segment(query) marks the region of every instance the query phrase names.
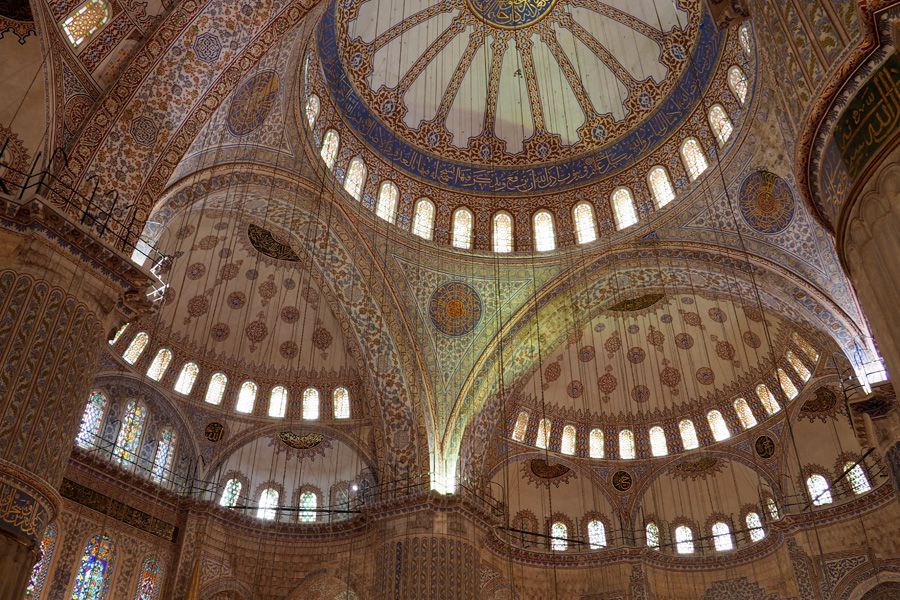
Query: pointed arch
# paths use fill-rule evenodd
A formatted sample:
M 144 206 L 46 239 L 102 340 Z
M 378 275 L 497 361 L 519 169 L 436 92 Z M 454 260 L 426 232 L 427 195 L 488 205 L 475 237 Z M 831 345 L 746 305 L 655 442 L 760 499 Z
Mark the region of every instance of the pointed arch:
M 163 570 L 163 566 L 161 561 L 154 553 L 145 558 L 142 563 L 134 600 L 155 600 L 159 597 L 161 585 L 160 586 Z
M 168 482 L 171 478 L 171 474 L 172 465 L 174 460 L 177 437 L 175 432 L 170 426 L 163 429 L 159 436 L 157 443 L 157 447 L 151 471 L 151 478 L 154 482 L 159 483 Z
M 110 8 L 108 3 L 102 0 L 87 0 L 70 13 L 62 22 L 62 29 L 73 48 L 78 48 L 84 45 L 87 41 L 107 24 L 110 18 Z
M 605 454 L 604 441 L 604 435 L 602 429 L 598 428 L 591 429 L 589 440 L 589 454 L 591 458 L 604 458 Z
M 79 568 L 76 574 L 71 600 L 100 600 L 108 598 L 111 576 L 114 567 L 116 552 L 115 544 L 107 535 L 103 534 L 94 536 L 88 540 L 80 562 Z
M 40 557 L 37 563 L 33 566 L 30 578 L 25 590 L 25 600 L 32 600 L 40 598 L 42 591 L 51 563 L 58 535 L 58 528 L 55 523 L 49 525 L 45 530 L 42 536 L 39 551 Z
M 136 460 L 139 447 L 148 411 L 145 405 L 134 400 L 130 400 L 126 407 L 126 411 L 121 423 L 113 453 L 115 460 L 121 464 L 133 464 Z
M 574 456 L 576 443 L 576 431 L 574 425 L 566 425 L 563 430 L 560 448 L 561 453 Z
M 635 440 L 633 432 L 628 429 L 624 429 L 619 432 L 619 459 L 632 459 L 636 458 Z

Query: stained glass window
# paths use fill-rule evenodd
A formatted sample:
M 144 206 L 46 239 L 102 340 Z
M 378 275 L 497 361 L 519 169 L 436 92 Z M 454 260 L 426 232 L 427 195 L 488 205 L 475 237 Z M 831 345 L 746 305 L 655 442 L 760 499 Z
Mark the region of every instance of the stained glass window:
M 578 244 L 584 244 L 592 242 L 597 239 L 597 232 L 596 223 L 594 218 L 592 205 L 587 202 L 580 202 L 575 207 L 573 211 L 574 221 L 577 239 Z
M 651 522 L 647 524 L 645 529 L 646 541 L 648 547 L 658 550 L 660 546 L 660 538 L 658 526 L 655 523 Z
M 726 422 L 722 414 L 717 410 L 713 410 L 708 413 L 707 417 L 710 428 L 716 441 L 722 441 L 731 437 L 731 435 Z
M 62 26 L 73 47 L 78 47 L 89 37 L 101 27 L 107 23 L 110 15 L 108 5 L 101 0 L 89 0 L 65 19 Z
M 630 191 L 626 188 L 619 188 L 613 193 L 612 198 L 614 213 L 617 229 L 621 230 L 637 223 L 638 219 L 637 211 Z
M 385 182 L 381 185 L 376 207 L 376 215 L 392 224 L 395 220 L 397 203 L 399 198 L 399 191 L 396 185 L 391 182 Z
M 232 478 L 227 481 L 223 489 L 222 495 L 219 504 L 225 507 L 231 507 L 236 505 L 242 489 L 242 484 L 237 478 Z
M 648 178 L 655 202 L 658 208 L 662 208 L 675 199 L 675 192 L 667 171 L 663 166 L 657 166 L 650 170 Z
M 676 528 L 675 533 L 675 539 L 678 554 L 690 554 L 694 552 L 693 532 L 690 527 L 682 525 Z
M 550 419 L 544 418 L 539 423 L 535 443 L 538 448 L 546 449 L 548 447 L 550 431 L 552 425 Z
M 536 213 L 533 218 L 535 249 L 538 251 L 549 251 L 555 249 L 555 235 L 552 215 L 547 211 L 542 210 Z
M 320 103 L 319 98 L 315 95 L 311 95 L 308 100 L 305 109 L 307 119 L 310 127 L 314 125 L 320 110 Z
M 114 450 L 114 456 L 120 464 L 130 464 L 135 461 L 147 414 L 147 406 L 132 400 L 127 403 L 126 412 L 121 424 Z
M 679 423 L 679 427 L 683 448 L 687 450 L 695 449 L 699 447 L 699 443 L 694 425 L 692 421 L 688 419 L 684 419 Z
M 131 342 L 123 355 L 125 361 L 132 365 L 136 362 L 144 350 L 149 340 L 149 335 L 145 332 L 139 332 Z
M 343 387 L 337 387 L 333 393 L 333 406 L 334 418 L 339 419 L 346 419 L 350 418 L 350 398 L 348 390 Z
M 40 550 L 40 558 L 33 568 L 25 593 L 25 600 L 31 600 L 40 597 L 41 593 L 48 571 L 56 541 L 56 525 L 52 524 L 46 528 L 41 539 Z
M 157 584 L 162 570 L 162 566 L 160 561 L 155 555 L 151 555 L 144 560 L 141 568 L 141 572 L 137 590 L 134 600 L 155 600 L 160 592 Z
M 814 505 L 820 506 L 832 503 L 833 499 L 828 482 L 822 475 L 817 474 L 813 474 L 808 477 L 806 482 L 810 497 Z
M 847 462 L 844 466 L 845 471 L 849 470 L 847 477 L 855 494 L 859 495 L 867 492 L 871 490 L 871 486 L 865 472 L 860 464 L 854 464 L 854 462 Z
M 356 200 L 360 199 L 362 189 L 366 176 L 366 168 L 361 158 L 356 157 L 351 160 L 345 179 L 344 184 L 345 190 Z
M 798 357 L 794 354 L 792 350 L 788 350 L 786 354 L 786 358 L 803 382 L 808 381 L 811 377 L 811 373 Z
M 172 358 L 172 354 L 170 350 L 166 349 L 160 349 L 150 366 L 147 372 L 147 376 L 156 381 L 160 380 L 164 374 Z
M 708 167 L 708 162 L 697 140 L 693 138 L 688 138 L 681 147 L 681 151 L 683 159 L 692 181 L 698 178 Z
M 305 491 L 301 493 L 299 500 L 299 506 L 301 510 L 299 512 L 299 521 L 304 523 L 315 522 L 317 513 L 316 512 L 318 501 L 317 495 L 311 491 Z
M 716 104 L 711 107 L 708 116 L 710 124 L 720 145 L 724 145 L 730 138 L 733 131 L 733 125 L 724 108 L 720 105 Z
M 520 442 L 524 440 L 528 425 L 529 419 L 529 414 L 525 411 L 521 411 L 518 415 L 514 426 L 512 439 Z
M 428 240 L 432 239 L 433 232 L 434 216 L 435 209 L 433 203 L 426 199 L 420 199 L 416 205 L 413 222 L 413 233 L 422 238 Z
M 332 168 L 336 159 L 339 142 L 339 137 L 337 132 L 333 130 L 329 130 L 325 134 L 321 151 L 321 156 L 325 164 L 328 168 Z
M 253 410 L 258 389 L 257 385 L 251 381 L 245 381 L 240 388 L 236 409 L 237 412 L 246 413 L 251 413 Z
M 757 425 L 757 421 L 751 410 L 747 401 L 743 398 L 737 398 L 734 402 L 734 407 L 743 428 L 748 429 Z
M 759 516 L 756 512 L 750 512 L 745 516 L 745 521 L 749 531 L 750 537 L 753 542 L 757 542 L 761 540 L 765 537 L 765 532 L 763 528 L 761 520 Z
M 565 551 L 567 548 L 567 539 L 568 535 L 567 526 L 561 522 L 556 522 L 552 524 L 551 531 L 551 546 L 553 551 Z
M 772 520 L 776 520 L 780 519 L 780 515 L 778 507 L 774 499 L 769 497 L 766 502 L 767 509 Z
M 274 520 L 276 517 L 276 510 L 279 500 L 279 492 L 272 488 L 268 488 L 263 490 L 260 496 L 258 505 L 257 518 L 268 520 Z
M 619 459 L 635 459 L 635 442 L 633 432 L 627 429 L 624 429 L 619 432 Z
M 175 432 L 170 428 L 166 428 L 162 430 L 157 443 L 157 448 L 152 468 L 151 477 L 154 482 L 160 483 L 169 479 L 171 474 L 171 469 L 175 454 L 176 436 Z
M 107 597 L 116 552 L 114 544 L 106 534 L 93 536 L 87 543 L 75 580 L 71 600 L 100 600 Z
M 113 338 L 109 341 L 109 345 L 111 346 L 115 345 L 123 334 L 130 324 L 126 322 L 126 324 L 120 327 L 117 331 Z
M 741 69 L 736 66 L 734 66 L 729 69 L 728 76 L 728 83 L 730 88 L 742 106 L 745 102 L 748 90 L 748 83 L 746 78 Z
M 288 392 L 283 386 L 277 386 L 272 389 L 270 394 L 269 415 L 270 417 L 283 418 L 285 414 Z
M 765 384 L 759 384 L 756 389 L 756 393 L 768 415 L 772 415 L 780 411 L 781 408 L 769 389 Z
M 815 364 L 818 360 L 820 355 L 818 351 L 808 342 L 797 333 L 792 331 L 792 340 Z
M 190 393 L 197 377 L 199 370 L 195 363 L 190 362 L 184 365 L 175 384 L 174 389 L 177 392 L 186 395 Z
M 220 405 L 227 383 L 227 376 L 223 373 L 216 373 L 211 377 L 205 398 L 205 402 L 215 405 Z
M 560 452 L 564 454 L 573 455 L 575 451 L 576 435 L 575 427 L 571 425 L 566 425 L 563 430 L 562 439 L 561 441 Z
M 751 51 L 751 39 L 749 26 L 746 22 L 740 26 L 739 34 L 741 45 L 744 51 L 749 54 Z
M 471 243 L 473 219 L 472 213 L 468 209 L 460 208 L 454 213 L 453 224 L 452 245 L 457 248 L 468 249 L 471 247 Z
M 666 439 L 664 429 L 659 426 L 654 426 L 649 431 L 652 456 L 664 456 L 668 454 Z
M 319 418 L 319 393 L 317 389 L 313 388 L 308 388 L 303 392 L 302 401 L 302 409 L 303 419 L 310 420 L 315 420 Z
M 76 443 L 79 447 L 87 449 L 95 446 L 95 442 L 99 434 L 102 421 L 107 404 L 107 398 L 101 391 L 93 391 L 90 395 L 82 418 L 78 434 L 76 438 Z
M 513 247 L 513 235 L 512 231 L 513 225 L 512 217 L 507 213 L 502 212 L 495 214 L 493 220 L 493 251 L 500 253 L 507 253 L 512 251 Z
M 599 520 L 593 520 L 588 523 L 588 539 L 591 550 L 596 550 L 606 546 L 607 545 L 605 527 L 603 523 Z
M 786 396 L 791 400 L 797 397 L 799 393 L 796 387 L 783 368 L 778 368 L 777 373 L 780 385 Z
M 717 522 L 712 527 L 712 532 L 716 551 L 731 551 L 734 547 L 733 540 L 730 529 L 726 523 L 722 522 Z
M 589 443 L 589 454 L 591 458 L 604 458 L 605 454 L 604 441 L 604 437 L 602 429 L 596 428 L 590 432 Z

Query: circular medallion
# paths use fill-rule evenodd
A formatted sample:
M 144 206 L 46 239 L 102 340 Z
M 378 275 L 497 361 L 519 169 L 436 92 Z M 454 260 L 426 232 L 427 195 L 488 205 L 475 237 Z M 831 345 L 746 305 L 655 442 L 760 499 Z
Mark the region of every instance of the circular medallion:
M 776 448 L 774 440 L 770 437 L 766 435 L 762 435 L 757 438 L 755 442 L 755 448 L 756 452 L 761 458 L 766 459 L 772 458 L 776 452 Z
M 633 481 L 633 477 L 629 472 L 622 470 L 616 472 L 612 475 L 611 482 L 615 489 L 621 492 L 626 492 L 632 487 Z
M 272 71 L 266 71 L 255 76 L 244 82 L 235 92 L 226 117 L 226 126 L 232 134 L 238 136 L 250 133 L 261 125 L 275 103 L 279 87 L 279 80 L 277 74 Z
M 214 421 L 207 424 L 204 430 L 204 436 L 210 443 L 217 443 L 224 437 L 225 431 L 225 427 L 223 424 Z
M 429 315 L 432 322 L 437 329 L 443 333 L 453 336 L 465 335 L 473 330 L 479 321 L 482 313 L 482 306 L 481 299 L 473 287 L 461 282 L 449 282 L 441 285 L 433 292 L 429 305 Z
M 793 218 L 795 210 L 792 195 L 788 185 L 781 177 L 766 171 L 757 171 L 746 178 L 742 184 L 739 195 L 739 206 L 741 214 L 746 223 L 755 231 L 766 234 L 777 234 L 787 229 Z
M 510 29 L 517 29 L 537 22 L 550 12 L 555 4 L 555 0 L 468 0 L 468 4 L 473 13 L 486 23 L 499 28 Z

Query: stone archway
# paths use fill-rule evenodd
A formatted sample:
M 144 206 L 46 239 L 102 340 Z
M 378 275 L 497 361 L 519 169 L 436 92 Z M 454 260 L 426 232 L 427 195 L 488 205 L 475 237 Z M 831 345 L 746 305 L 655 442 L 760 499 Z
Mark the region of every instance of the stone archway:
M 885 582 L 877 585 L 862 596 L 861 600 L 895 600 L 896 598 L 900 598 L 900 583 L 891 581 L 893 582 Z

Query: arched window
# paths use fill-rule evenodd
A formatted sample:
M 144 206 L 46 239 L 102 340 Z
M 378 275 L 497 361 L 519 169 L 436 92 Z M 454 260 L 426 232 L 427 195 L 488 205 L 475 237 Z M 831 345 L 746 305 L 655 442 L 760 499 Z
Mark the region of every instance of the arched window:
M 683 525 L 676 528 L 675 533 L 676 546 L 678 554 L 690 554 L 694 552 L 693 532 L 690 527 Z
M 729 69 L 728 76 L 728 85 L 741 105 L 745 103 L 748 90 L 748 84 L 747 79 L 741 69 L 737 66 L 733 66 Z
M 871 486 L 865 472 L 860 464 L 854 464 L 854 462 L 846 462 L 844 466 L 844 470 L 849 471 L 846 475 L 855 494 L 859 495 L 871 491 Z
M 108 3 L 101 0 L 88 0 L 66 18 L 63 22 L 62 27 L 73 47 L 78 48 L 93 34 L 108 22 L 110 15 Z
M 237 412 L 246 413 L 252 413 L 253 410 L 258 389 L 257 385 L 251 381 L 245 381 L 240 388 L 236 409 Z
M 768 415 L 772 415 L 780 411 L 781 408 L 769 389 L 765 384 L 759 384 L 756 389 L 756 393 Z
M 303 419 L 308 420 L 315 420 L 319 418 L 319 393 L 317 389 L 313 388 L 308 388 L 303 392 L 302 401 L 302 411 Z
M 808 490 L 812 501 L 815 506 L 820 506 L 832 503 L 833 499 L 828 482 L 822 475 L 816 474 L 811 474 L 806 481 Z
M 553 551 L 557 551 L 559 552 L 566 551 L 568 540 L 568 533 L 567 526 L 561 522 L 556 522 L 552 524 L 551 531 L 551 547 Z
M 575 427 L 571 425 L 566 425 L 563 430 L 560 451 L 562 454 L 573 455 L 575 451 L 576 435 Z
M 766 500 L 766 505 L 769 515 L 772 520 L 780 520 L 780 515 L 779 510 L 774 498 L 768 497 Z
M 380 188 L 378 199 L 376 205 L 376 215 L 389 223 L 394 223 L 396 214 L 396 210 L 399 198 L 399 191 L 396 185 L 391 182 L 383 182 Z
M 151 479 L 158 484 L 169 480 L 171 475 L 171 470 L 174 459 L 176 442 L 176 435 L 173 429 L 167 427 L 160 433 L 151 473 Z
M 325 164 L 328 168 L 332 168 L 336 159 L 339 142 L 339 138 L 338 133 L 334 130 L 329 130 L 325 134 L 321 151 L 321 156 Z
M 100 429 L 107 404 L 107 398 L 101 391 L 93 391 L 90 395 L 84 412 L 76 439 L 76 445 L 82 448 L 87 449 L 95 446 L 99 435 Z
M 493 251 L 500 253 L 507 253 L 512 251 L 513 247 L 513 221 L 511 216 L 505 212 L 500 212 L 494 215 L 493 222 Z
M 660 546 L 660 540 L 659 527 L 653 522 L 651 522 L 646 525 L 645 532 L 647 546 L 653 549 L 658 550 Z
M 589 202 L 580 202 L 574 207 L 573 214 L 577 241 L 580 245 L 592 242 L 597 239 L 597 229 L 592 206 Z
M 318 501 L 317 495 L 311 491 L 305 491 L 301 493 L 299 500 L 299 506 L 301 510 L 299 512 L 299 521 L 305 523 L 315 522 L 317 513 L 316 512 Z
M 52 524 L 47 527 L 42 536 L 40 547 L 40 558 L 37 563 L 33 566 L 30 578 L 25 593 L 25 600 L 32 600 L 40 597 L 48 571 L 56 541 L 57 535 L 57 528 L 55 524 Z
M 514 426 L 512 439 L 520 442 L 524 441 L 525 435 L 527 430 L 529 419 L 529 414 L 525 411 L 521 411 L 518 415 Z
M 778 368 L 777 373 L 780 385 L 783 391 L 789 400 L 796 398 L 799 392 L 794 384 L 787 374 L 782 368 Z
M 166 370 L 172 358 L 172 354 L 170 350 L 166 349 L 160 349 L 151 364 L 146 375 L 155 381 L 160 381 Z
M 267 488 L 261 492 L 258 504 L 257 518 L 268 520 L 274 520 L 276 517 L 277 508 L 279 500 L 279 492 L 272 488 Z
M 337 387 L 333 393 L 333 411 L 335 419 L 349 419 L 351 415 L 350 412 L 350 398 L 348 390 L 343 387 Z
M 118 434 L 114 450 L 114 456 L 119 464 L 126 463 L 130 464 L 135 461 L 147 414 L 146 406 L 131 399 L 127 404 L 125 413 Z
M 106 534 L 94 536 L 87 542 L 75 580 L 71 600 L 100 600 L 108 596 L 110 580 L 110 576 L 114 566 L 116 552 L 115 545 Z
M 136 593 L 134 600 L 155 600 L 159 594 L 158 580 L 162 572 L 162 565 L 159 559 L 154 555 L 150 555 L 142 563 L 141 570 Z
M 733 125 L 727 113 L 721 105 L 715 104 L 710 109 L 708 115 L 709 122 L 714 133 L 720 145 L 724 145 L 728 140 L 733 132 Z
M 305 112 L 310 127 L 313 126 L 318 116 L 320 108 L 320 103 L 319 98 L 315 95 L 311 95 L 306 103 Z
M 539 423 L 535 442 L 535 446 L 539 448 L 546 449 L 548 446 L 551 427 L 551 421 L 547 418 L 543 418 Z
M 619 432 L 619 459 L 635 459 L 635 442 L 633 432 L 627 429 L 624 429 Z
M 699 443 L 694 425 L 692 421 L 688 419 L 684 419 L 679 423 L 679 427 L 683 448 L 687 450 L 695 449 L 699 447 Z
M 591 430 L 589 438 L 589 454 L 591 458 L 604 458 L 605 454 L 603 429 L 597 428 Z
M 788 350 L 786 354 L 786 358 L 803 382 L 807 382 L 811 377 L 811 373 L 798 357 L 794 354 L 792 350 Z
M 731 437 L 731 435 L 726 423 L 721 413 L 717 410 L 711 410 L 707 416 L 708 422 L 714 438 L 717 441 L 722 441 Z
M 740 28 L 739 33 L 740 42 L 743 49 L 745 53 L 749 54 L 751 51 L 751 39 L 749 27 L 749 23 L 743 23 Z
M 708 167 L 708 162 L 702 150 L 698 141 L 694 138 L 689 138 L 682 144 L 681 151 L 682 157 L 690 177 L 692 181 L 698 178 Z
M 199 371 L 198 367 L 195 363 L 189 362 L 184 365 L 175 384 L 174 389 L 177 392 L 186 395 L 190 394 Z
M 593 520 L 588 523 L 588 539 L 591 550 L 596 550 L 607 546 L 605 527 L 601 520 Z
M 627 188 L 621 187 L 614 191 L 612 195 L 613 210 L 617 229 L 622 230 L 638 222 L 638 216 L 631 192 Z
M 205 402 L 215 405 L 220 405 L 227 383 L 227 376 L 223 373 L 215 373 L 210 379 L 210 381 L 205 398 Z
M 232 507 L 236 505 L 242 490 L 242 483 L 236 477 L 228 480 L 223 489 L 222 495 L 219 504 L 224 507 Z
M 733 540 L 730 529 L 726 523 L 722 522 L 716 522 L 712 527 L 712 531 L 715 548 L 718 551 L 731 551 L 734 547 Z
M 286 389 L 282 386 L 277 386 L 272 389 L 270 394 L 269 415 L 270 417 L 283 418 L 285 414 L 287 400 L 288 394 Z
M 745 520 L 750 535 L 751 541 L 756 542 L 761 541 L 765 536 L 765 532 L 763 528 L 761 520 L 759 516 L 756 512 L 751 512 L 746 515 Z
M 126 323 L 119 328 L 113 338 L 108 342 L 110 346 L 114 346 L 118 341 L 126 330 L 129 327 L 130 323 Z
M 796 332 L 792 332 L 791 338 L 796 345 L 815 363 L 818 361 L 820 354 L 814 347 Z
M 454 214 L 453 220 L 452 245 L 457 248 L 465 249 L 469 249 L 471 245 L 473 218 L 472 214 L 467 208 L 460 208 Z
M 748 429 L 757 425 L 757 421 L 751 410 L 747 401 L 743 398 L 737 398 L 734 402 L 734 408 L 737 414 L 743 428 Z
M 653 456 L 664 456 L 668 454 L 666 439 L 664 429 L 658 425 L 649 430 L 651 449 Z
M 149 335 L 145 332 L 139 332 L 132 340 L 125 352 L 123 354 L 123 359 L 133 366 L 144 350 L 149 340 Z
M 420 199 L 417 203 L 415 209 L 413 223 L 413 233 L 421 238 L 428 240 L 432 239 L 433 232 L 434 216 L 435 210 L 434 205 L 429 199 Z
M 354 157 L 350 163 L 344 181 L 344 188 L 354 199 L 359 200 L 361 196 L 362 189 L 366 176 L 366 166 L 360 157 Z
M 549 251 L 555 249 L 555 236 L 553 218 L 550 212 L 543 210 L 534 214 L 533 220 L 535 247 L 536 251 Z
M 675 192 L 667 171 L 664 166 L 656 166 L 650 170 L 648 177 L 650 185 L 657 208 L 662 208 L 675 199 Z

